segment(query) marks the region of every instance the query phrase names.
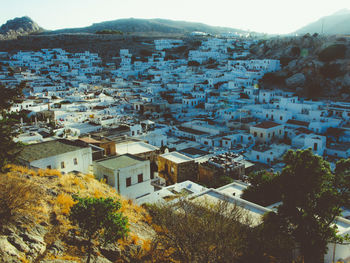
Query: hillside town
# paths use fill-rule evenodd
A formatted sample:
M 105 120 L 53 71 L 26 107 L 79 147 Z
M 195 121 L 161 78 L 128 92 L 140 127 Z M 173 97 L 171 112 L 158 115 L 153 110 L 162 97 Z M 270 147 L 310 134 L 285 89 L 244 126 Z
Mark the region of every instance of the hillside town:
M 290 149 L 308 149 L 327 160 L 333 170 L 338 159 L 350 157 L 350 103 L 334 101 L 314 101 L 299 97 L 293 92 L 259 87 L 259 80 L 267 73 L 276 72 L 281 69 L 280 61 L 271 59 L 253 60 L 247 59 L 251 44 L 257 44 L 258 40 L 235 34 L 226 34 L 215 37 L 203 37 L 197 48 L 189 51 L 186 58 L 174 58 L 170 56 L 186 44 L 180 39 L 167 39 L 153 40 L 154 52 L 141 57 L 135 56 L 127 49 L 117 50 L 112 62 L 104 62 L 98 55 L 87 51 L 83 53 L 71 53 L 59 48 L 34 51 L 21 51 L 14 54 L 0 51 L 0 85 L 21 89 L 23 94 L 20 100 L 15 101 L 10 110 L 20 115 L 19 134 L 15 140 L 24 144 L 17 162 L 30 168 L 56 169 L 63 173 L 89 173 L 113 187 L 122 195 L 134 200 L 138 204 L 162 202 L 170 202 L 184 195 L 199 199 L 206 197 L 237 203 L 249 211 L 258 223 L 264 213 L 275 210 L 276 206 L 263 207 L 240 198 L 243 189 L 248 187 L 247 174 L 264 169 L 273 172 L 280 172 L 284 166 L 282 157 Z M 350 209 L 338 222 L 342 233 L 350 232 Z M 348 245 L 339 245 L 335 251 L 340 258 L 348 249 Z M 330 243 L 330 248 L 325 258 L 330 263 L 336 246 Z

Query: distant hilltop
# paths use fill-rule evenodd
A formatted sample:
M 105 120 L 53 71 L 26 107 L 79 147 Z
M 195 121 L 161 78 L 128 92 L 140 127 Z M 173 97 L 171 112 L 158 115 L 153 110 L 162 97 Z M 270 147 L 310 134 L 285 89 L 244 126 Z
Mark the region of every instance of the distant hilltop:
M 165 19 L 145 19 L 130 18 L 126 19 L 121 19 L 92 24 L 91 26 L 80 28 L 63 29 L 47 32 L 44 34 L 71 33 L 94 33 L 103 31 L 108 30 L 119 32 L 128 33 L 162 33 L 183 34 L 190 33 L 196 31 L 205 32 L 211 34 L 215 34 L 233 32 L 243 33 L 247 31 L 245 31 L 238 29 L 223 27 L 219 27 L 211 26 L 201 23 L 190 22 L 182 21 L 177 21 Z
M 307 25 L 301 28 L 293 33 L 300 34 L 304 34 L 308 33 L 312 34 L 316 33 L 321 34 L 334 35 L 339 34 L 346 35 L 350 34 L 350 9 L 343 9 L 331 15 L 323 17 L 314 22 Z
M 0 40 L 3 39 L 14 39 L 18 37 L 19 36 L 27 35 L 29 34 L 43 32 L 44 30 L 36 23 L 30 18 L 26 16 L 23 16 L 25 17 L 16 18 L 9 20 L 4 24 L 0 27 Z

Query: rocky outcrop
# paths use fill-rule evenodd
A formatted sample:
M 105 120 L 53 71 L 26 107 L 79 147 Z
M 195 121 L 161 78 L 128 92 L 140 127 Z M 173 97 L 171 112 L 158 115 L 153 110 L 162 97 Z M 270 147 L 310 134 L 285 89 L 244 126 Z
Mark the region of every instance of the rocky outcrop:
M 348 100 L 350 97 L 345 94 L 350 95 L 350 74 L 348 73 L 350 66 L 350 42 L 346 37 L 332 36 L 324 36 L 305 34 L 307 35 L 296 37 L 278 37 L 260 41 L 259 43 L 251 47 L 251 54 L 249 58 L 254 59 L 262 59 L 266 58 L 273 59 L 279 59 L 282 67 L 281 71 L 273 74 L 279 76 L 279 80 L 283 77 L 284 81 L 280 81 L 277 88 L 297 92 L 298 95 L 313 98 L 327 98 L 332 97 L 341 100 Z M 260 82 L 260 86 L 269 89 L 276 88 L 263 78 Z
M 41 32 L 44 30 L 30 18 L 28 17 L 22 17 L 20 18 L 16 18 L 12 20 L 9 20 L 4 24 L 0 27 L 0 40 L 5 39 L 15 39 L 19 36 L 29 35 L 29 34 Z
M 299 87 L 304 85 L 306 79 L 303 73 L 298 73 L 286 79 L 286 85 L 291 88 L 294 88 Z

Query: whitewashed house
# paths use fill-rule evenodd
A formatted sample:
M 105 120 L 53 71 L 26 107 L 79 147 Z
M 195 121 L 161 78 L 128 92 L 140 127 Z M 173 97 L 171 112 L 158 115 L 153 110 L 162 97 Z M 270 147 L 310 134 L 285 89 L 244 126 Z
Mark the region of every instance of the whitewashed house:
M 62 172 L 66 173 L 76 171 L 84 173 L 89 173 L 89 167 L 92 163 L 92 151 L 90 147 L 81 145 L 77 143 L 71 141 L 65 140 L 59 139 L 61 140 L 56 140 L 38 143 L 25 146 L 20 153 L 18 157 L 18 161 L 23 165 L 33 168 L 47 169 L 56 169 Z
M 116 189 L 118 193 L 128 198 L 132 199 L 136 199 L 145 196 L 154 192 L 154 188 L 151 184 L 150 169 L 150 161 L 128 154 L 123 154 L 125 155 L 116 156 L 102 160 L 97 161 L 93 163 L 93 168 L 94 174 L 98 179 L 102 179 L 106 180 L 106 183 Z

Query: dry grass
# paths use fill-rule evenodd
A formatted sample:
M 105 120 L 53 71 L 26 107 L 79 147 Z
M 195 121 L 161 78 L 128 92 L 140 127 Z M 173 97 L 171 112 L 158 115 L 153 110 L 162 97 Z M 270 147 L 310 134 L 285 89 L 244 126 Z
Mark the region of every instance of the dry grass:
M 11 173 L 0 175 L 0 225 L 10 223 L 11 221 L 15 221 L 19 218 L 24 214 L 30 218 L 40 218 L 36 216 L 42 212 L 46 212 L 45 206 L 42 206 L 44 201 L 41 196 L 42 187 L 38 184 L 30 182 L 27 178 L 19 177 Z

